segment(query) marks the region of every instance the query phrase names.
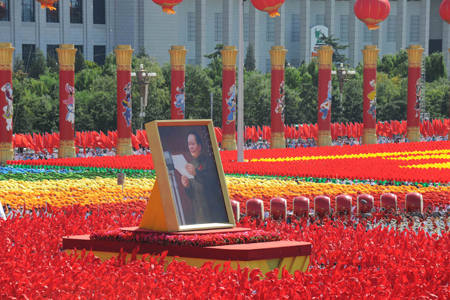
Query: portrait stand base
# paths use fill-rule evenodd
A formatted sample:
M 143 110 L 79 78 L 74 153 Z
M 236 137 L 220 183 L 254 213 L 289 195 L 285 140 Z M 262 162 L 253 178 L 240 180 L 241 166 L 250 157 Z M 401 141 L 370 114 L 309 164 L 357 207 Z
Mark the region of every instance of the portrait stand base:
M 122 249 L 130 255 L 139 244 L 139 250 L 136 259 L 141 259 L 144 254 L 159 254 L 168 250 L 165 268 L 172 260 L 185 261 L 189 266 L 201 267 L 205 262 L 214 261 L 214 265 L 221 264 L 222 269 L 225 262 L 230 262 L 231 268 L 236 269 L 248 267 L 252 269 L 259 268 L 264 274 L 277 268 L 280 270 L 284 268 L 292 275 L 297 271 L 307 272 L 309 266 L 312 247 L 311 243 L 286 241 L 267 242 L 206 247 L 167 246 L 146 244 L 140 244 L 129 242 L 91 240 L 89 235 L 80 235 L 76 236 L 63 236 L 63 248 L 69 254 L 75 251 L 80 252 L 84 249 L 93 251 L 94 255 L 104 261 L 118 256 Z M 164 233 L 168 235 L 200 235 L 251 231 L 251 229 L 238 227 L 219 229 L 200 230 L 180 232 L 168 232 L 158 184 L 158 179 L 155 184 L 139 227 L 120 228 L 125 232 L 150 233 Z M 281 278 L 281 271 L 278 276 Z
M 144 254 L 156 255 L 168 250 L 165 268 L 172 260 L 181 261 L 185 261 L 188 265 L 200 268 L 205 262 L 214 261 L 214 265 L 221 264 L 221 270 L 225 262 L 229 262 L 232 269 L 238 269 L 238 263 L 241 268 L 249 267 L 251 269 L 259 268 L 264 274 L 277 268 L 282 271 L 283 267 L 291 274 L 294 275 L 295 271 L 307 272 L 309 266 L 311 251 L 311 243 L 286 241 L 279 241 L 275 242 L 268 242 L 205 247 L 166 246 L 145 244 L 140 244 L 136 258 L 140 260 Z M 138 244 L 129 242 L 123 242 L 91 240 L 89 235 L 80 235 L 76 236 L 63 236 L 63 249 L 69 254 L 75 251 L 79 253 L 84 249 L 90 250 L 99 258 L 104 261 L 118 256 L 122 248 L 125 253 L 131 254 Z M 221 232 L 230 231 L 236 232 L 238 230 L 242 231 L 251 230 L 244 228 L 234 228 L 226 230 L 220 230 Z M 210 234 L 218 230 L 205 230 L 203 231 L 197 231 L 196 234 Z M 140 231 L 143 229 L 133 228 L 121 228 L 125 231 Z M 176 234 L 188 234 L 189 232 L 179 232 Z M 282 272 L 278 272 L 280 278 Z

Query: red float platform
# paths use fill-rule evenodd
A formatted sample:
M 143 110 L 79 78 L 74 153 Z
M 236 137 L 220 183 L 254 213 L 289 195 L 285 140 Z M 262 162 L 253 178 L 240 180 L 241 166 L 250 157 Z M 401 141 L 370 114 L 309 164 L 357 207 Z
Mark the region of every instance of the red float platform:
M 215 264 L 231 261 L 231 267 L 236 268 L 238 262 L 241 267 L 260 268 L 262 272 L 267 272 L 277 268 L 282 269 L 284 266 L 292 275 L 296 270 L 307 271 L 309 260 L 311 253 L 311 243 L 286 241 L 268 242 L 205 247 L 167 246 L 148 244 L 140 244 L 128 242 L 124 242 L 91 240 L 89 235 L 79 235 L 75 236 L 63 236 L 63 249 L 69 253 L 75 250 L 80 251 L 84 249 L 93 251 L 95 255 L 104 261 L 118 255 L 122 250 L 127 253 L 132 253 L 135 248 L 139 245 L 139 250 L 137 253 L 138 260 L 144 254 L 158 254 L 168 250 L 167 259 L 169 262 L 173 259 L 186 261 L 189 265 L 200 267 L 207 261 L 215 261 Z M 234 232 L 243 232 L 252 230 L 247 228 L 230 228 L 232 229 L 209 230 L 185 232 L 164 233 L 170 235 L 195 235 Z M 132 227 L 130 228 L 122 228 L 122 230 L 143 233 L 156 233 L 156 231 L 146 230 Z

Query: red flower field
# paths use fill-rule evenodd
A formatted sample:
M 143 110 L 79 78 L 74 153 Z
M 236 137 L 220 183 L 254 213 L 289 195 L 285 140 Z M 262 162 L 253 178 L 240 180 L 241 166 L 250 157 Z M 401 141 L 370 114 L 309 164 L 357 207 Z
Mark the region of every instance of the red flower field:
M 446 233 L 439 237 L 406 231 L 401 233 L 379 227 L 367 232 L 364 228 L 344 229 L 341 225 L 317 227 L 315 225 L 300 229 L 297 224 L 293 227 L 286 224 L 269 223 L 265 230 L 278 232 L 284 240 L 309 241 L 314 245 L 310 273 L 296 272 L 294 277 L 282 270 L 279 279 L 276 270 L 263 275 L 257 270 L 242 269 L 235 271 L 226 266 L 223 270 L 212 267 L 210 262 L 198 269 L 179 262 L 164 262 L 164 254 L 160 257 L 147 256 L 142 260 L 136 261 L 133 254 L 122 254 L 115 258 L 103 263 L 87 251 L 80 256 L 69 255 L 60 251 L 62 235 L 87 234 L 93 231 L 138 225 L 138 216 L 130 214 L 108 213 L 106 204 L 102 210 L 85 219 L 78 210 L 67 215 L 57 213 L 51 217 L 17 218 L 5 221 L 0 220 L 0 237 L 4 245 L 0 249 L 0 268 L 3 272 L 0 282 L 0 295 L 2 299 L 169 299 L 183 298 L 188 299 L 363 299 L 447 299 L 450 294 L 449 286 L 450 278 L 450 235 Z M 246 221 L 246 226 L 259 227 Z

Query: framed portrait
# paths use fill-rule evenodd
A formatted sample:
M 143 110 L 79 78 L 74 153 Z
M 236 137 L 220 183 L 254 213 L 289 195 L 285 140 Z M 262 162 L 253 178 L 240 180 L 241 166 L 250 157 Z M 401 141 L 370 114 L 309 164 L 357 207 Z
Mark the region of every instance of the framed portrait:
M 219 151 L 215 136 L 212 120 L 172 120 L 170 121 L 155 121 L 145 124 L 157 179 L 158 190 L 168 231 L 182 231 L 227 228 L 234 227 L 235 223 Z

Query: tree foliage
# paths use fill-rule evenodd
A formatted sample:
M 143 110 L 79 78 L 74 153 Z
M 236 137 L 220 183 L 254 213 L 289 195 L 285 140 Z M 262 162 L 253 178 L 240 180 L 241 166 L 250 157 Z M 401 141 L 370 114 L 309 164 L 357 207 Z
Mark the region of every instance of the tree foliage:
M 14 104 L 14 132 L 22 133 L 58 131 L 59 121 L 59 72 L 55 72 L 54 61 L 47 59 L 36 50 L 36 58 L 31 62 L 30 74 L 24 73 L 23 61 L 17 56 L 14 62 L 13 74 Z M 109 53 L 102 67 L 90 61 L 81 61 L 81 55 L 77 57 L 80 68 L 75 75 L 76 118 L 75 129 L 79 131 L 99 130 L 104 131 L 117 129 L 117 84 L 115 54 Z M 222 60 L 220 52 L 222 45 L 218 44 L 214 53 L 205 56 L 211 60 L 207 68 L 186 65 L 186 119 L 209 119 L 211 115 L 211 92 L 213 96 L 213 121 L 216 127 L 222 125 Z M 402 50 L 396 54 L 386 55 L 379 59 L 377 82 L 377 120 L 384 121 L 406 119 L 408 62 L 406 51 Z M 285 124 L 317 123 L 318 89 L 318 64 L 313 61 L 298 68 L 287 66 L 285 70 Z M 171 87 L 170 64 L 159 65 L 156 61 L 143 54 L 146 49 L 140 50 L 141 55 L 136 55 L 132 61 L 132 70 L 139 70 L 142 63 L 145 70 L 158 75 L 149 82 L 148 106 L 144 108 L 145 117 L 140 119 L 140 99 L 139 86 L 136 78 L 132 78 L 132 130 L 140 129 L 140 125 L 154 120 L 170 118 L 170 93 Z M 249 45 L 244 73 L 244 121 L 246 125 L 269 125 L 271 120 L 271 75 L 259 72 L 248 67 L 249 55 L 252 51 Z M 449 109 L 449 87 L 442 53 L 435 53 L 426 58 L 426 108 L 432 118 L 447 118 Z M 362 122 L 363 76 L 363 65 L 358 65 L 355 76 L 345 83 L 342 103 L 340 100 L 339 83 L 333 78 L 331 122 Z

